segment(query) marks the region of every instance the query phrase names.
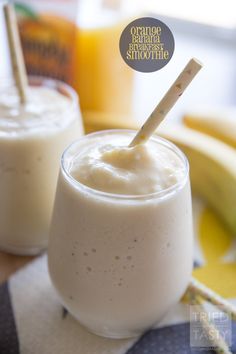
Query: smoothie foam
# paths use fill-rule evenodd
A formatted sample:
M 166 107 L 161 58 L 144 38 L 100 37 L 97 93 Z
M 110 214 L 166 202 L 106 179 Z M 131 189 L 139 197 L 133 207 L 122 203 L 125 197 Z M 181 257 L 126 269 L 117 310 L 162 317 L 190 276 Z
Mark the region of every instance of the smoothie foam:
M 122 138 L 119 146 L 110 144 L 93 146 L 80 155 L 73 163 L 70 173 L 74 178 L 83 184 L 91 188 L 105 192 L 117 194 L 136 195 L 141 195 L 153 193 L 164 190 L 174 185 L 184 177 L 184 167 L 179 157 L 172 152 L 164 148 L 160 145 L 157 150 L 156 146 L 151 142 L 133 147 L 126 147 L 126 145 L 122 145 Z

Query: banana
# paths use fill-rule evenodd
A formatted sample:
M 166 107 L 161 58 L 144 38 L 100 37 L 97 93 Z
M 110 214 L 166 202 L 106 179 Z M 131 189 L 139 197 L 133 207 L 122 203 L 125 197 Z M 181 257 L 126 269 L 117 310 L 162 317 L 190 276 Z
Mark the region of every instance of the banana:
M 236 153 L 235 149 L 220 141 L 207 135 L 182 126 L 165 126 L 158 129 L 160 135 L 176 144 L 186 155 L 189 161 L 190 167 L 190 175 L 193 192 L 202 197 L 216 212 L 236 236 Z
M 129 116 L 127 116 L 119 114 L 108 113 L 93 111 L 83 111 L 82 113 L 84 124 L 86 134 L 87 133 L 94 132 L 99 130 L 116 129 L 139 129 L 139 126 L 136 121 Z
M 236 110 L 232 110 L 231 112 L 228 111 L 209 114 L 192 113 L 186 114 L 183 118 L 183 123 L 188 127 L 201 132 L 205 133 L 218 139 L 230 145 L 236 149 Z
M 168 124 L 162 123 L 158 129 L 158 135 L 159 135 L 171 141 L 179 147 L 186 155 L 190 164 L 190 175 L 193 192 L 202 197 L 216 212 L 230 229 L 236 236 L 236 153 L 235 149 L 219 140 L 189 128 L 179 125 Z M 87 123 L 84 127 L 89 126 L 89 131 L 117 128 L 137 129 L 137 123 L 125 117 L 115 117 L 111 115 L 109 119 L 103 119 L 103 114 L 92 114 L 88 112 L 84 116 Z M 97 118 L 97 123 L 94 125 L 94 118 Z

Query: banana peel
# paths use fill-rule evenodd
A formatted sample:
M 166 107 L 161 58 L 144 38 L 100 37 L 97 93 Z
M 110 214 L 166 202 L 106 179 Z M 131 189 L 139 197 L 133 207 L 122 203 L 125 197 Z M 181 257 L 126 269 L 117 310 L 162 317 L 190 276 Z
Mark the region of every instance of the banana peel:
M 192 129 L 199 131 L 216 138 L 235 148 L 236 148 L 236 109 L 231 111 L 219 112 L 209 114 L 199 113 L 188 113 L 184 115 L 183 120 L 184 125 Z
M 186 127 L 180 126 L 168 126 L 157 129 L 160 135 L 176 144 L 186 155 L 189 161 L 190 167 L 190 175 L 193 192 L 202 197 L 217 213 L 234 234 L 236 235 L 236 152 L 234 148 L 214 138 Z
M 161 124 L 157 131 L 159 135 L 171 141 L 179 147 L 186 155 L 189 161 L 190 167 L 190 175 L 193 192 L 202 197 L 217 213 L 232 232 L 236 235 L 236 150 L 232 147 L 217 139 L 187 127 L 181 125 L 165 124 Z M 84 114 L 85 122 L 85 128 L 86 132 L 108 129 L 138 129 L 137 122 L 124 116 L 104 115 L 101 113 L 87 112 Z

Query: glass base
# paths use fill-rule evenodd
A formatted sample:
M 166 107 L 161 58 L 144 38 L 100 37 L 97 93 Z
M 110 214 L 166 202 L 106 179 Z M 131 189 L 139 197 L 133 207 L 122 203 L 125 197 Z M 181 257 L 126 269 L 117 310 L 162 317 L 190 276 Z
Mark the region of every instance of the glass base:
M 109 333 L 109 331 L 107 332 L 98 332 L 86 327 L 82 325 L 87 331 L 98 336 L 110 339 L 123 339 L 134 338 L 138 337 L 144 333 L 145 332 L 131 333 Z
M 63 305 L 68 311 L 75 320 L 78 321 L 81 326 L 86 330 L 91 333 L 101 337 L 112 339 L 124 339 L 140 337 L 145 332 L 152 328 L 154 326 L 151 326 L 148 328 L 137 329 L 131 330 L 118 331 L 112 330 L 108 328 L 105 328 L 101 330 L 97 330 L 97 329 L 86 325 L 82 323 L 81 322 L 77 317 L 72 314 L 70 310 L 67 309 L 69 308 Z
M 17 247 L 9 245 L 6 246 L 0 245 L 0 249 L 1 251 L 15 255 L 24 256 L 34 256 L 44 252 L 48 245 L 40 246 Z
M 76 310 L 73 310 L 70 302 L 66 296 L 62 296 L 64 292 L 59 290 L 61 288 L 57 284 L 53 275 L 51 271 L 50 262 L 48 264 L 48 269 L 51 281 L 55 289 L 61 304 L 76 321 L 86 330 L 91 333 L 101 337 L 112 339 L 118 339 L 116 340 L 122 339 L 135 338 L 139 337 L 149 330 L 155 326 L 157 322 L 161 320 L 165 313 L 163 313 L 161 317 L 151 324 L 141 325 L 141 324 L 134 326 L 121 325 L 117 326 L 102 325 L 101 323 L 97 324 L 98 325 L 94 324 L 89 321 L 83 320 Z M 50 259 L 50 255 L 49 253 L 48 262 Z

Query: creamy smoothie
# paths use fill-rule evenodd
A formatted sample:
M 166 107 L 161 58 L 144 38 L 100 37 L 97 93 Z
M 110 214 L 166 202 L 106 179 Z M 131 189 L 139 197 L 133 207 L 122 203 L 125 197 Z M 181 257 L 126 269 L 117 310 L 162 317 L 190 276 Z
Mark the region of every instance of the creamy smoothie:
M 162 318 L 171 305 L 177 302 L 186 289 L 192 269 L 192 229 L 191 198 L 188 171 L 188 164 L 183 154 L 172 144 L 160 138 L 152 138 L 146 144 L 131 148 L 127 147 L 135 133 L 128 131 L 106 131 L 86 136 L 73 144 L 64 152 L 59 178 L 49 241 L 49 269 L 52 280 L 65 307 L 85 326 L 91 331 L 102 336 L 119 338 L 137 335 L 149 328 Z
M 11 86 L 0 89 L 0 248 L 13 253 L 22 254 L 35 254 L 47 246 L 48 234 L 60 161 L 61 153 L 67 145 L 82 134 L 82 128 L 79 113 L 77 98 L 73 90 L 66 85 L 55 81 L 38 79 L 35 86 L 29 86 L 27 93 L 28 100 L 25 105 L 21 105 L 15 87 Z

